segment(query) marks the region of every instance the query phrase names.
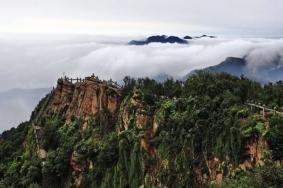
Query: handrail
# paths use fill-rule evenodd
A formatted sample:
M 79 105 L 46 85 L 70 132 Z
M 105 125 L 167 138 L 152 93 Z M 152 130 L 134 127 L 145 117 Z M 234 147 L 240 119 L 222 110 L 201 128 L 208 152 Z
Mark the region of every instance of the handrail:
M 278 114 L 283 115 L 283 112 L 278 111 L 274 109 L 269 108 L 265 106 L 262 106 L 257 104 L 249 103 L 248 101 L 247 105 L 250 105 L 248 106 L 259 108 L 264 110 L 265 111 L 270 111 L 276 114 Z
M 93 74 L 89 77 L 87 77 L 83 79 L 78 77 L 76 78 L 70 78 L 66 76 L 60 78 L 60 79 L 70 81 L 68 82 L 75 83 L 79 83 L 87 81 L 85 80 L 96 81 L 103 82 L 104 84 L 112 86 L 119 88 L 121 88 L 121 86 L 116 82 L 112 81 L 112 79 L 111 79 L 108 81 L 103 80 L 103 81 L 98 78 L 98 76 L 96 76 Z

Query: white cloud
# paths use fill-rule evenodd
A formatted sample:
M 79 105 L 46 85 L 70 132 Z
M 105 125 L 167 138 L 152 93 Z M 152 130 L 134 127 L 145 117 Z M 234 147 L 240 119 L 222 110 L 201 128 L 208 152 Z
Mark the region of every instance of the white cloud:
M 168 44 L 153 44 L 142 46 L 130 46 L 126 44 L 129 39 L 125 39 L 113 38 L 109 39 L 105 38 L 98 40 L 94 37 L 90 36 L 70 36 L 60 37 L 34 36 L 32 37 L 23 35 L 26 37 L 10 38 L 0 39 L 0 78 L 2 81 L 0 90 L 5 90 L 13 88 L 30 88 L 49 87 L 55 84 L 57 78 L 61 76 L 63 72 L 70 76 L 86 76 L 94 73 L 102 78 L 120 80 L 127 75 L 138 77 L 150 76 L 152 77 L 162 73 L 168 74 L 178 78 L 183 76 L 194 69 L 198 69 L 217 64 L 229 56 L 240 57 L 247 55 L 251 71 L 256 66 L 270 62 L 272 58 L 282 55 L 283 40 L 279 39 L 220 39 L 196 39 L 192 41 L 188 45 Z

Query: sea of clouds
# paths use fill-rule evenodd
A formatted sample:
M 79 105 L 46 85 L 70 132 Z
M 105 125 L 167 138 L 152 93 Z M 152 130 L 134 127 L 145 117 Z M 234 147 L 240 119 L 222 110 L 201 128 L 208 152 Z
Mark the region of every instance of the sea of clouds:
M 100 38 L 89 36 L 57 36 L 52 37 L 43 35 L 35 36 L 26 36 L 6 37 L 0 37 L 0 78 L 1 80 L 0 91 L 16 88 L 35 88 L 50 87 L 56 83 L 56 79 L 64 73 L 69 76 L 74 77 L 81 77 L 89 75 L 93 73 L 104 79 L 122 80 L 124 76 L 129 75 L 135 77 L 154 77 L 160 74 L 167 74 L 177 78 L 181 78 L 192 70 L 214 65 L 219 63 L 229 56 L 240 57 L 247 56 L 250 68 L 255 72 L 258 67 L 271 63 L 274 58 L 282 57 L 283 51 L 283 39 L 273 39 L 223 38 L 211 39 L 207 38 L 190 40 L 189 45 L 171 44 L 160 44 L 156 43 L 148 45 L 140 46 L 126 45 L 130 38 Z
M 250 72 L 256 76 L 258 69 L 272 63 L 275 58 L 280 59 L 278 66 L 282 66 L 283 46 L 283 39 L 243 38 L 218 38 L 214 39 L 206 38 L 190 40 L 188 45 L 172 44 L 153 44 L 142 46 L 131 46 L 126 43 L 135 38 L 131 37 L 98 37 L 87 35 L 56 35 L 51 36 L 45 35 L 0 35 L 0 94 L 15 88 L 31 89 L 38 88 L 49 88 L 56 85 L 56 79 L 64 74 L 71 77 L 82 77 L 87 76 L 93 73 L 104 79 L 112 78 L 114 80 L 120 81 L 127 75 L 134 77 L 143 77 L 147 76 L 153 78 L 161 74 L 166 74 L 178 79 L 182 78 L 194 69 L 199 69 L 215 65 L 223 61 L 227 57 L 242 57 L 246 56 Z M 0 126 L 5 128 L 17 125 L 21 121 L 28 119 L 32 108 L 35 106 L 35 102 L 26 109 L 24 108 L 19 112 L 11 98 L 11 105 L 0 106 Z M 13 120 L 6 121 L 3 112 L 10 108 L 11 113 L 17 111 Z M 9 104 L 9 100 L 4 103 Z M 38 100 L 37 96 L 34 100 Z

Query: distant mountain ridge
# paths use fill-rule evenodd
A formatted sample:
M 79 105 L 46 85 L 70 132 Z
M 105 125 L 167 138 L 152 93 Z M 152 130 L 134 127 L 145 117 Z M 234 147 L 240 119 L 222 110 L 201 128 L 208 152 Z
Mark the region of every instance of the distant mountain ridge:
M 194 37 L 187 35 L 182 38 L 181 38 L 177 36 L 173 36 L 159 35 L 154 35 L 156 36 L 151 36 L 147 38 L 144 40 L 133 40 L 128 43 L 130 45 L 146 45 L 152 43 L 168 43 L 187 44 L 189 43 L 188 40 L 204 38 L 216 38 L 215 36 L 209 35 L 203 35 Z
M 216 36 L 208 35 L 200 35 L 202 36 L 193 37 L 196 38 L 216 38 Z
M 152 43 L 173 43 L 184 44 L 188 44 L 188 41 L 187 41 L 176 36 L 157 35 L 155 36 L 151 36 L 144 40 L 133 40 L 129 42 L 129 45 L 144 45 Z
M 204 69 L 203 70 L 211 72 L 219 73 L 221 72 L 225 72 L 236 76 L 240 76 L 245 73 L 246 64 L 247 64 L 245 59 L 244 58 L 230 57 L 229 57 L 224 60 L 224 61 L 219 64 L 215 66 L 211 66 Z
M 247 59 L 245 57 L 241 58 L 235 57 L 228 57 L 222 62 L 214 66 L 207 67 L 202 69 L 192 71 L 187 75 L 184 77 L 186 78 L 198 71 L 203 70 L 201 71 L 206 71 L 214 73 L 221 73 L 223 72 L 228 73 L 235 76 L 239 76 L 243 75 L 248 78 L 262 83 L 275 82 L 280 81 L 278 80 L 283 80 L 283 67 L 281 64 L 281 58 L 274 59 L 272 62 L 267 63 L 263 65 L 248 65 Z

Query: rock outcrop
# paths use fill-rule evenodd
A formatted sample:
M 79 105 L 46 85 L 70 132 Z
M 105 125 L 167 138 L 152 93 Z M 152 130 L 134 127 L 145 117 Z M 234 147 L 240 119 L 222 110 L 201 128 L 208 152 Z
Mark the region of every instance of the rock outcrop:
M 114 116 L 117 111 L 118 110 L 121 98 L 121 92 L 118 86 L 111 82 L 101 81 L 97 77 L 91 76 L 92 77 L 87 77 L 81 81 L 74 83 L 71 82 L 70 79 L 64 78 L 60 78 L 57 83 L 57 87 L 53 90 L 51 98 L 48 106 L 45 110 L 45 114 L 61 114 L 68 122 L 73 118 L 77 118 L 86 121 L 96 116 L 98 113 L 107 112 Z
M 122 97 L 120 87 L 115 83 L 111 81 L 102 81 L 93 75 L 84 79 L 71 79 L 66 77 L 58 79 L 56 88 L 49 94 L 47 99 L 42 103 L 48 103 L 40 107 L 34 115 L 35 117 L 40 116 L 39 118 L 43 118 L 45 116 L 51 116 L 54 114 L 60 115 L 64 119 L 66 124 L 71 123 L 74 119 L 74 118 L 82 121 L 82 125 L 81 129 L 82 131 L 87 129 L 89 120 L 95 120 L 100 115 L 116 120 Z M 72 175 L 75 180 L 76 186 L 79 186 L 84 177 L 83 174 L 91 167 L 91 162 L 84 159 L 80 153 L 73 151 L 70 160 L 70 165 L 72 168 Z
M 244 170 L 249 170 L 255 167 L 256 166 L 260 166 L 264 165 L 264 152 L 268 147 L 267 141 L 262 137 L 256 137 L 254 138 L 248 142 L 248 143 L 245 147 L 245 154 L 246 158 L 240 166 L 241 169 Z

